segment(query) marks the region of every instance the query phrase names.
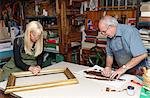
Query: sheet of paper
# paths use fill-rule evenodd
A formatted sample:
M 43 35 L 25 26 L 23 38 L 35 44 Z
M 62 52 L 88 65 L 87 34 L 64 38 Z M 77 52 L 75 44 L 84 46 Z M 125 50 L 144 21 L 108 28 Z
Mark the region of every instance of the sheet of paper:
M 109 86 L 110 87 L 119 89 L 125 86 L 126 86 L 127 82 L 128 82 L 132 79 L 128 76 L 130 75 L 123 75 L 119 78 L 122 79 L 126 80 L 125 81 L 113 80 L 115 81 L 103 80 L 91 79 L 89 79 L 98 83 L 102 83 L 106 85 L 104 86 Z M 97 76 L 91 75 L 86 74 L 84 71 L 97 71 L 101 70 L 102 72 L 103 68 L 97 65 L 94 66 L 88 69 L 82 70 L 75 73 L 81 76 L 82 77 L 86 77 L 84 78 L 89 77 L 94 77 L 99 78 Z

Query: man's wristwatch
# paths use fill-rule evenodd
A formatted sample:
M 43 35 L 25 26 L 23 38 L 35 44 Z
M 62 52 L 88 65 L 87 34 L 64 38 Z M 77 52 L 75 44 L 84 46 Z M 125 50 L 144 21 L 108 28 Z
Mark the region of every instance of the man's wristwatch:
M 126 65 L 124 65 L 121 67 L 125 70 L 127 70 L 128 69 Z

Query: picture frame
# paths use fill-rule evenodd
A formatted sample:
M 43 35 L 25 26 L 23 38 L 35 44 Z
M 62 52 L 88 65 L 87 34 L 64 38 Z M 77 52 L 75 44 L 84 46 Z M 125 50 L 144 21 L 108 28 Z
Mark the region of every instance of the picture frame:
M 32 72 L 28 71 L 21 72 L 17 72 L 11 73 L 8 79 L 7 86 L 6 84 L 6 89 L 4 91 L 5 94 L 11 94 L 9 93 L 24 91 L 38 89 L 47 88 L 61 86 L 73 84 L 77 84 L 78 82 L 78 80 L 76 78 L 68 68 L 54 68 L 56 69 L 52 69 L 42 70 L 38 75 L 38 76 L 42 75 L 46 75 L 57 74 L 61 73 L 65 75 L 67 79 L 57 80 L 49 82 L 43 83 L 39 83 L 30 85 L 16 86 L 15 83 L 17 78 L 28 77 L 35 76 Z

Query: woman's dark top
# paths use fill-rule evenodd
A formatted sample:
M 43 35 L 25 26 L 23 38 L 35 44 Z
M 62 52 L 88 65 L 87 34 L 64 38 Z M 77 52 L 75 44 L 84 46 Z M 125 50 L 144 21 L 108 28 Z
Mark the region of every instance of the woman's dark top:
M 29 67 L 32 66 L 38 65 L 41 66 L 42 69 L 43 54 L 44 53 L 42 53 L 36 57 L 33 56 L 35 55 L 31 55 L 25 54 L 24 47 L 24 42 L 23 38 L 25 37 L 17 37 L 14 41 L 13 51 L 14 55 L 14 62 L 16 66 L 23 70 L 28 70 Z

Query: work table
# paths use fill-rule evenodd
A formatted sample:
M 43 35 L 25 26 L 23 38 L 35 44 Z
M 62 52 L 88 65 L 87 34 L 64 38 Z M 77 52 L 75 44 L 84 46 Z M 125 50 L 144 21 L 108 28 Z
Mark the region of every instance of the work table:
M 41 89 L 26 91 L 18 92 L 14 92 L 14 94 L 23 98 L 71 98 L 81 98 L 79 97 L 86 98 L 131 98 L 129 97 L 135 98 L 139 98 L 141 89 L 141 87 L 135 84 L 133 84 L 130 82 L 129 82 L 125 85 L 131 85 L 135 87 L 135 92 L 134 96 L 130 96 L 125 92 L 127 91 L 117 92 L 106 92 L 106 86 L 107 88 L 106 82 L 108 81 L 100 80 L 102 82 L 97 82 L 91 79 L 86 78 L 76 73 L 77 72 L 86 69 L 90 68 L 89 67 L 81 65 L 65 62 L 61 62 L 50 66 L 43 69 L 56 68 L 61 68 L 68 67 L 75 76 L 79 82 L 78 84 L 65 85 L 63 86 L 48 88 Z M 135 80 L 139 82 L 142 82 L 135 76 L 131 75 L 127 75 L 128 78 L 129 76 L 131 80 Z M 6 86 L 6 81 L 0 83 L 0 88 L 3 88 L 3 90 Z

